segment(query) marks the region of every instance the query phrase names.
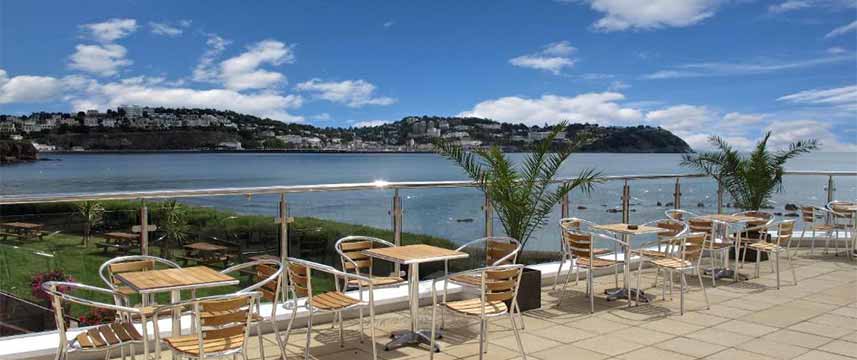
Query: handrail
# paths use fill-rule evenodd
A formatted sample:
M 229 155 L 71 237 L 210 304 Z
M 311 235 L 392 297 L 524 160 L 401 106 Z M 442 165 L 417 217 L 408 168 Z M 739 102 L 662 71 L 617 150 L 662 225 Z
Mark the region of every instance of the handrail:
M 197 189 L 187 189 L 126 192 L 74 193 L 43 194 L 7 195 L 0 196 L 0 205 L 39 203 L 51 203 L 106 200 L 129 200 L 190 197 L 241 195 L 251 195 L 344 191 L 398 189 L 443 188 L 452 188 L 475 187 L 476 183 L 472 181 L 414 181 L 398 182 L 376 181 L 374 182 L 276 186 Z M 681 178 L 702 178 L 708 175 L 697 173 L 688 174 L 660 174 L 616 175 L 604 176 L 600 178 L 606 181 L 670 179 Z M 784 171 L 786 175 L 857 176 L 857 172 L 845 171 Z M 553 183 L 561 183 L 573 181 L 574 177 L 556 179 Z

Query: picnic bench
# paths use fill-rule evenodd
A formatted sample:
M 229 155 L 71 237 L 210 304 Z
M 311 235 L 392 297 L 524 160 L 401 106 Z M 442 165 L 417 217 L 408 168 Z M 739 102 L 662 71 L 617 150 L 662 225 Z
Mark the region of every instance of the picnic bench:
M 95 246 L 103 249 L 104 253 L 106 253 L 108 249 L 114 249 L 125 254 L 133 248 L 140 248 L 140 234 L 121 232 L 108 232 L 101 235 L 105 241 L 96 243 Z
M 23 240 L 30 240 L 36 238 L 42 240 L 44 235 L 42 231 L 43 225 L 39 224 L 22 222 L 9 222 L 5 223 L 0 223 L 0 235 L 2 235 L 5 242 L 10 236 Z
M 222 264 L 224 268 L 228 266 L 229 260 L 233 257 L 227 252 L 231 249 L 229 247 L 205 242 L 198 242 L 190 244 L 184 245 L 185 255 L 177 257 L 182 260 L 185 266 L 190 261 L 203 265 L 209 265 Z

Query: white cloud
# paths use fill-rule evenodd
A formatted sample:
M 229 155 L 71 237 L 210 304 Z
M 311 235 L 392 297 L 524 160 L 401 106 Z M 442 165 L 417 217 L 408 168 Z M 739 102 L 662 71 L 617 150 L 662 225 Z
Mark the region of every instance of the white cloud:
M 281 73 L 258 68 L 266 64 L 275 66 L 294 62 L 295 58 L 291 47 L 282 42 L 274 40 L 265 40 L 248 47 L 246 52 L 221 62 L 219 77 L 226 88 L 234 90 L 261 89 L 271 88 L 286 81 L 286 77 Z
M 645 116 L 646 120 L 671 131 L 678 132 L 686 132 L 694 130 L 703 130 L 706 123 L 713 119 L 715 115 L 712 111 L 703 106 L 685 105 L 677 105 L 662 109 L 648 112 Z
M 825 38 L 830 38 L 835 37 L 846 34 L 850 32 L 857 31 L 857 20 L 855 20 L 850 23 L 836 28 L 832 30 L 832 31 L 825 35 Z
M 568 56 L 577 50 L 575 47 L 571 46 L 568 41 L 562 41 L 551 43 L 544 46 L 541 51 L 533 54 L 529 54 L 516 57 L 509 60 L 510 63 L 515 66 L 540 70 L 548 71 L 556 75 L 560 73 L 563 68 L 574 67 L 575 61 Z
M 396 102 L 395 98 L 381 96 L 377 97 L 375 95 L 376 86 L 364 80 L 347 80 L 339 82 L 325 82 L 318 79 L 314 79 L 298 84 L 294 87 L 300 91 L 312 92 L 316 98 L 338 103 L 344 104 L 350 107 L 358 108 L 367 105 L 390 105 Z
M 813 138 L 819 140 L 820 144 L 820 150 L 830 152 L 857 152 L 857 144 L 851 143 L 849 144 L 840 142 L 832 129 L 832 125 L 828 122 L 813 120 L 793 120 L 791 121 L 782 121 L 772 122 L 766 129 L 766 131 L 771 131 L 772 135 L 769 141 L 769 145 L 775 148 L 785 148 L 791 143 L 802 140 Z
M 726 126 L 743 126 L 756 124 L 760 122 L 767 117 L 767 114 L 746 114 L 734 112 L 730 112 L 723 116 L 723 120 Z
M 814 89 L 802 91 L 796 93 L 783 96 L 777 99 L 777 101 L 783 101 L 797 104 L 830 106 L 849 111 L 857 111 L 857 85 L 851 85 L 837 88 L 823 89 Z
M 807 8 L 812 6 L 812 1 L 806 0 L 789 0 L 778 4 L 770 5 L 768 8 L 769 12 L 776 13 L 781 13 Z
M 470 110 L 459 113 L 459 116 L 481 117 L 508 123 L 522 123 L 530 125 L 554 124 L 564 120 L 581 123 L 597 123 L 602 125 L 617 124 L 626 124 L 638 121 L 643 117 L 639 110 L 622 106 L 617 102 L 624 99 L 624 94 L 613 92 L 603 93 L 586 93 L 571 97 L 552 95 L 544 95 L 539 98 L 526 98 L 513 96 L 484 101 L 477 104 Z
M 610 91 L 626 90 L 625 89 L 631 88 L 631 85 L 619 80 L 614 81 L 609 84 L 608 89 Z
M 854 60 L 854 56 L 829 56 L 820 58 L 795 61 L 773 61 L 737 63 L 714 62 L 694 63 L 679 65 L 671 69 L 662 70 L 641 76 L 644 79 L 667 79 L 700 77 L 723 76 L 746 75 L 770 73 L 812 67 Z
M 310 117 L 310 119 L 320 121 L 327 121 L 331 119 L 332 118 L 330 114 L 328 113 L 319 113 L 321 114 L 317 114 Z
M 38 76 L 22 75 L 9 78 L 5 70 L 0 69 L 0 104 L 11 103 L 21 103 L 46 101 L 54 99 L 62 95 L 67 85 L 65 80 L 47 76 Z
M 597 30 L 608 31 L 618 31 L 632 29 L 654 29 L 666 27 L 683 27 L 695 24 L 714 15 L 719 4 L 723 2 L 722 0 L 649 0 L 645 1 L 633 0 L 587 0 L 593 10 L 606 14 L 593 25 Z
M 210 108 L 233 111 L 284 121 L 303 121 L 302 117 L 289 114 L 289 110 L 299 108 L 302 104 L 303 99 L 297 95 L 284 95 L 271 92 L 243 93 L 230 89 L 198 89 L 164 86 L 160 78 L 151 78 L 138 77 L 106 83 L 92 82 L 79 94 L 70 99 L 74 108 L 78 110 L 93 108 L 103 109 L 116 107 L 123 104 L 137 104 L 151 106 L 202 108 Z
M 98 41 L 104 43 L 109 43 L 127 36 L 137 30 L 137 24 L 135 19 L 124 19 L 114 18 L 100 23 L 95 23 L 80 25 L 84 30 L 88 31 L 93 38 Z
M 150 29 L 153 34 L 174 37 L 182 34 L 184 30 L 179 27 L 173 26 L 166 23 L 149 22 Z
M 192 77 L 194 81 L 207 82 L 211 82 L 217 80 L 219 71 L 212 65 L 217 58 L 231 42 L 215 34 L 207 34 L 208 38 L 206 42 L 207 48 L 201 57 L 199 62 L 193 71 Z
M 365 121 L 362 121 L 352 124 L 352 127 L 358 128 L 363 127 L 371 127 L 380 126 L 386 124 L 391 123 L 391 121 L 385 120 L 369 120 Z
M 68 66 L 73 69 L 79 70 L 101 76 L 109 76 L 116 75 L 121 68 L 131 65 L 132 61 L 125 58 L 127 54 L 127 50 L 123 46 L 115 44 L 87 45 L 80 44 L 76 46 L 76 52 L 70 56 L 70 62 Z
M 827 49 L 827 52 L 830 54 L 836 55 L 843 54 L 847 52 L 847 50 L 841 47 L 831 47 Z
M 395 25 L 395 21 L 394 21 L 390 20 L 392 21 L 388 21 L 382 24 L 384 28 L 389 28 Z

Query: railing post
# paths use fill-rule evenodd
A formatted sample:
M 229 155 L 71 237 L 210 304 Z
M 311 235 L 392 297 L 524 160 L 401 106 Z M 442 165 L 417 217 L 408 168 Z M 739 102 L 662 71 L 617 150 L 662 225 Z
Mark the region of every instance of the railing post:
M 721 181 L 718 181 L 717 198 L 717 213 L 722 215 L 723 211 L 723 200 L 724 192 Z
M 288 224 L 289 220 L 288 207 L 286 199 L 285 193 L 280 193 L 279 210 L 279 217 L 278 221 L 280 234 L 279 235 L 280 244 L 281 250 L 280 248 L 281 261 L 285 264 L 286 260 L 288 256 Z
M 828 182 L 826 190 L 827 192 L 827 204 L 828 204 L 834 200 L 835 194 L 835 187 L 834 180 L 832 175 L 828 175 Z M 832 220 L 832 216 L 828 213 L 827 213 L 825 221 L 826 224 L 831 224 Z
M 493 237 L 493 207 L 491 201 L 490 194 L 489 196 L 486 192 L 483 206 L 485 226 L 484 231 L 484 237 Z
M 147 207 L 145 204 L 145 200 L 141 198 L 140 215 L 140 237 L 141 255 L 149 255 L 148 247 L 149 249 L 148 238 L 148 212 Z
M 402 222 L 402 217 L 401 198 L 399 194 L 399 190 L 395 188 L 392 204 L 392 209 L 391 214 L 392 220 L 392 224 L 394 235 L 394 244 L 397 246 L 401 246 Z M 397 276 L 401 276 L 401 269 L 400 264 L 396 263 L 394 265 L 394 271 Z
M 676 179 L 674 193 L 674 209 L 681 209 L 681 195 L 682 195 L 681 191 L 680 178 L 677 177 Z
M 630 189 L 627 178 L 623 186 L 622 203 L 622 223 L 629 223 L 630 219 Z
M 561 203 L 561 218 L 568 218 L 570 215 L 570 198 L 568 194 L 569 193 L 567 193 L 562 196 Z

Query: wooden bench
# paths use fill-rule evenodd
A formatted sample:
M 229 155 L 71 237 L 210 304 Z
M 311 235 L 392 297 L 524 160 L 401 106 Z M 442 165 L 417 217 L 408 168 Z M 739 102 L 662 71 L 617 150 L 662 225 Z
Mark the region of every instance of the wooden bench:
M 9 222 L 0 224 L 0 235 L 2 235 L 4 242 L 10 236 L 23 240 L 29 240 L 37 238 L 42 241 L 44 234 L 42 230 L 43 225 L 39 224 L 19 222 Z
M 110 248 L 126 253 L 133 248 L 140 248 L 140 235 L 138 234 L 121 232 L 109 232 L 102 235 L 106 241 L 96 243 L 95 246 L 103 249 L 105 255 Z

